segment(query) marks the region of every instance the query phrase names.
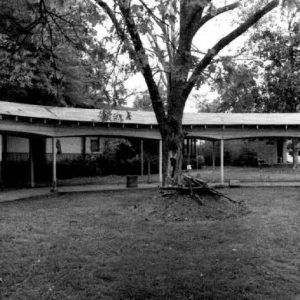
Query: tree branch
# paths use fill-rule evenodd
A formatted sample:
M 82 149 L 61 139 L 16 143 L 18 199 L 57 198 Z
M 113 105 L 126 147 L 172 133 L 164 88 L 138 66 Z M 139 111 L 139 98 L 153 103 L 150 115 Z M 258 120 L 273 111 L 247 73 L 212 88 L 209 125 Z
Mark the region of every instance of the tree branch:
M 137 27 L 133 18 L 130 11 L 130 5 L 126 4 L 122 0 L 117 3 L 119 3 L 119 7 L 126 25 L 128 31 L 132 41 L 136 55 L 137 62 L 141 70 L 148 88 L 149 92 L 152 102 L 154 111 L 158 120 L 159 124 L 165 123 L 166 116 L 164 111 L 163 102 L 160 96 L 157 84 L 154 80 L 154 76 L 151 69 L 147 55 L 140 36 L 138 32 Z
M 196 83 L 199 77 L 202 72 L 209 64 L 216 55 L 225 47 L 235 39 L 240 36 L 245 32 L 253 25 L 257 22 L 265 15 L 277 6 L 279 5 L 279 0 L 273 0 L 261 9 L 259 10 L 247 20 L 238 27 L 215 44 L 213 48 L 209 50 L 203 58 L 199 63 L 194 71 L 190 77 L 183 92 L 183 94 L 187 97 Z
M 165 73 L 166 74 L 161 76 L 166 76 L 166 78 L 164 78 L 164 82 L 168 84 L 166 84 L 167 89 L 169 89 L 169 75 L 168 75 L 170 72 L 170 64 L 166 59 L 164 53 L 166 52 L 160 48 L 159 43 L 157 39 L 156 35 L 149 32 L 149 38 L 148 38 L 151 45 L 152 45 L 153 51 L 156 54 L 157 58 L 161 65 Z M 151 36 L 152 40 L 150 38 Z
M 112 9 L 108 6 L 108 4 L 101 0 L 95 0 L 95 4 L 96 2 L 105 12 L 109 17 L 115 28 L 117 34 L 119 38 L 126 48 L 126 49 L 129 53 L 131 57 L 132 56 L 134 52 L 134 50 L 130 45 L 129 39 L 126 33 L 121 26 L 115 15 L 115 14 Z
M 197 20 L 196 19 L 194 24 L 192 24 L 193 32 L 195 33 L 205 24 L 210 20 L 223 13 L 227 12 L 236 8 L 239 6 L 239 2 L 235 2 L 233 3 L 217 9 L 214 13 L 209 13 L 200 19 Z

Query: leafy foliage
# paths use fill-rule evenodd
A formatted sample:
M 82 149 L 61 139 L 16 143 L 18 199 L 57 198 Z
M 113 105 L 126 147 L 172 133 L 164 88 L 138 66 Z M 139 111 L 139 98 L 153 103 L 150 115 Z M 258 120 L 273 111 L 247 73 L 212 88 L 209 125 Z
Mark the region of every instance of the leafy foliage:
M 111 56 L 103 46 L 102 41 L 98 40 L 93 25 L 96 19 L 98 23 L 104 19 L 91 2 L 73 0 L 63 1 L 34 0 L 24 1 L 2 1 L 0 5 L 1 16 L 0 29 L 0 60 L 1 64 L 0 77 L 1 100 L 5 100 L 41 104 L 81 106 L 100 106 L 111 101 L 111 96 L 107 86 L 111 80 L 111 70 L 114 66 L 106 66 L 111 60 Z M 118 93 L 124 94 L 123 82 L 113 82 L 114 97 Z M 124 101 L 119 97 L 120 102 Z
M 147 111 L 153 111 L 153 109 L 151 99 L 148 94 L 149 93 L 144 93 L 141 95 L 136 97 L 133 103 L 133 108 L 138 110 Z
M 290 6 L 282 11 L 282 18 L 278 25 L 271 27 L 272 18 L 266 22 L 261 30 L 257 30 L 253 32 L 248 43 L 248 55 L 253 59 L 235 63 L 233 60 L 225 60 L 214 83 L 214 85 L 220 95 L 216 111 L 253 112 L 298 112 L 300 107 L 300 37 L 299 14 L 300 10 L 291 3 L 286 3 Z
M 268 112 L 295 112 L 299 111 L 300 97 L 300 31 L 299 23 L 292 25 L 289 33 L 285 34 L 278 32 L 267 30 L 252 37 L 260 41 L 260 45 L 256 53 L 266 62 L 264 66 L 263 83 L 262 87 L 264 94 L 264 110 Z
M 246 64 L 238 64 L 231 60 L 224 60 L 219 72 L 214 81 L 214 86 L 220 95 L 214 103 L 211 103 L 209 107 L 214 107 L 215 112 L 222 112 L 226 111 L 235 112 L 246 112 L 261 111 L 261 96 L 255 70 L 258 67 L 251 67 Z

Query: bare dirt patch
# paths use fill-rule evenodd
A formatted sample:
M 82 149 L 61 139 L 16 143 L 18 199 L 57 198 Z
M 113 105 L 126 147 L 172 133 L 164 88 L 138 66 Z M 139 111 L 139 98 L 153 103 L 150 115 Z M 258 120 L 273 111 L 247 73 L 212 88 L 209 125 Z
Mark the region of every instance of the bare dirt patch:
M 221 220 L 229 218 L 236 218 L 244 215 L 250 212 L 250 211 L 246 204 L 243 202 L 239 204 L 232 203 L 225 199 L 208 195 L 202 196 L 202 202 L 201 204 L 195 199 L 187 195 L 176 194 L 164 197 L 161 195 L 156 195 L 146 201 L 143 201 L 130 207 L 131 210 L 136 214 L 144 216 L 146 220 L 152 220 L 170 222 L 174 221 L 178 222 L 183 221 L 192 221 L 194 222 L 206 220 Z

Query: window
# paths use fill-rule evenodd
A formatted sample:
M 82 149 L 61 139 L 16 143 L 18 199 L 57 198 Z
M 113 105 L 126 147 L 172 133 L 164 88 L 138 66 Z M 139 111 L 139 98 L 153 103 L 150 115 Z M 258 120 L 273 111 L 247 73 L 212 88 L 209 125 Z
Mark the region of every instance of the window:
M 94 138 L 90 140 L 90 148 L 92 153 L 95 152 L 99 152 L 100 150 L 100 139 L 98 138 Z

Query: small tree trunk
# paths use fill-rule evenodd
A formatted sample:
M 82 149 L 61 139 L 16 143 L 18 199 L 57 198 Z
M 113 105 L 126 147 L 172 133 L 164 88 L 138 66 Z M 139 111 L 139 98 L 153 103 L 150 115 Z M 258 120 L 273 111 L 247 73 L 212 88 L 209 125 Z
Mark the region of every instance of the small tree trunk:
M 293 169 L 296 169 L 298 166 L 298 150 L 297 148 L 298 140 L 294 138 L 293 140 L 292 138 L 292 144 L 293 160 Z

